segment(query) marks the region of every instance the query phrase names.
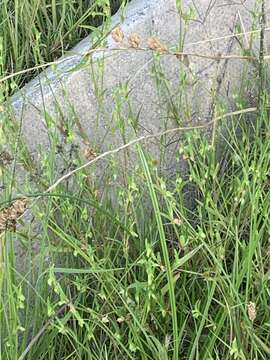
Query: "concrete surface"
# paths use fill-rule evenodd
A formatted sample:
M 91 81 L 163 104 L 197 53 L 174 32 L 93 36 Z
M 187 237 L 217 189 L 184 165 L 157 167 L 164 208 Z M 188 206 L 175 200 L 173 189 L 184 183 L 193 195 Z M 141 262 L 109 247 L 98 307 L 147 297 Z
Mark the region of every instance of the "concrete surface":
M 185 64 L 172 55 L 162 55 L 161 60 L 162 72 L 150 51 L 109 51 L 96 53 L 82 68 L 78 68 L 85 54 L 91 49 L 91 36 L 80 42 L 58 65 L 48 69 L 12 97 L 11 101 L 17 117 L 22 119 L 23 133 L 31 152 L 35 152 L 40 145 L 49 146 L 47 130 L 44 124 L 44 109 L 58 121 L 64 123 L 79 119 L 89 138 L 89 142 L 99 154 L 111 147 L 124 142 L 119 132 L 115 114 L 121 112 L 121 121 L 125 124 L 126 140 L 136 137 L 128 121 L 128 105 L 122 93 L 117 97 L 122 99 L 122 110 L 116 107 L 118 85 L 128 82 L 130 104 L 134 115 L 138 117 L 138 134 L 156 133 L 165 128 L 177 126 L 176 119 L 182 124 L 187 124 L 191 120 L 195 122 L 207 122 L 213 115 L 213 102 L 224 102 L 225 97 L 230 98 L 234 90 L 240 86 L 242 70 L 247 71 L 247 62 L 238 60 L 221 61 L 197 57 L 189 57 Z M 121 28 L 125 36 L 123 44 L 119 45 L 109 35 L 107 41 L 107 49 L 114 49 L 119 46 L 127 46 L 127 35 L 135 33 L 140 36 L 142 46 L 147 47 L 147 39 L 153 35 L 168 47 L 175 49 L 181 43 L 180 39 L 184 37 L 183 51 L 214 56 L 218 55 L 241 54 L 238 40 L 232 36 L 232 32 L 249 32 L 252 27 L 250 10 L 254 9 L 256 0 L 184 0 L 183 15 L 179 14 L 175 0 L 132 0 L 125 13 Z M 174 152 L 179 134 L 167 136 L 162 148 L 172 148 L 170 154 Z M 250 40 L 250 34 L 237 37 L 248 48 Z M 111 29 L 121 21 L 121 14 L 117 13 L 112 19 Z M 99 71 L 102 62 L 104 67 L 104 77 Z M 159 141 L 156 146 L 152 144 L 154 153 L 159 147 Z M 155 78 L 158 74 L 159 78 L 158 86 Z M 186 25 L 183 18 L 190 19 Z
M 116 51 L 111 49 L 127 46 L 127 36 L 133 33 L 138 34 L 141 40 L 141 46 L 146 47 L 150 35 L 158 38 L 163 44 L 172 49 L 178 49 L 184 37 L 183 48 L 185 52 L 215 56 L 219 55 L 240 54 L 239 39 L 247 49 L 252 35 L 248 34 L 236 38 L 232 34 L 236 32 L 247 32 L 251 30 L 252 24 L 250 12 L 255 6 L 256 0 L 184 0 L 184 13 L 180 14 L 175 0 L 132 0 L 125 13 L 121 28 L 125 36 L 123 44 L 119 45 L 109 35 L 106 44 L 108 51 L 95 53 L 86 63 L 84 55 L 91 49 L 91 37 L 84 39 L 56 66 L 49 68 L 13 96 L 10 101 L 17 118 L 22 120 L 22 132 L 31 153 L 37 157 L 37 151 L 41 146 L 45 149 L 49 146 L 48 131 L 45 125 L 45 110 L 56 122 L 59 127 L 68 123 L 78 132 L 77 120 L 86 132 L 90 146 L 94 148 L 97 153 L 101 153 L 143 134 L 155 133 L 171 127 L 193 123 L 205 123 L 213 117 L 214 102 L 220 106 L 224 102 L 230 109 L 234 91 L 238 92 L 242 79 L 252 73 L 253 67 L 245 61 L 236 60 L 220 61 L 213 59 L 198 57 L 187 57 L 184 63 L 173 55 L 162 55 L 160 65 L 151 51 L 142 51 L 134 50 Z M 167 174 L 175 173 L 175 152 L 181 138 L 181 134 L 171 134 L 165 138 L 161 144 L 159 140 L 147 143 L 154 157 L 159 158 L 163 149 L 166 154 L 160 168 Z M 117 13 L 112 19 L 111 28 L 122 22 L 121 13 Z M 130 123 L 135 117 L 138 121 L 136 135 Z M 18 258 L 27 258 L 21 254 L 19 245 L 16 250 Z M 255 33 L 257 38 L 252 46 L 255 51 L 259 33 Z M 123 161 L 122 154 L 117 154 L 117 161 Z M 73 142 L 80 144 L 81 140 L 78 135 Z M 59 142 L 65 143 L 63 136 L 59 136 Z M 190 18 L 187 25 L 182 18 Z M 23 174 L 19 182 L 24 183 Z M 121 126 L 123 133 L 118 130 Z M 181 162 L 180 167 L 186 166 Z M 127 88 L 122 84 L 128 84 Z

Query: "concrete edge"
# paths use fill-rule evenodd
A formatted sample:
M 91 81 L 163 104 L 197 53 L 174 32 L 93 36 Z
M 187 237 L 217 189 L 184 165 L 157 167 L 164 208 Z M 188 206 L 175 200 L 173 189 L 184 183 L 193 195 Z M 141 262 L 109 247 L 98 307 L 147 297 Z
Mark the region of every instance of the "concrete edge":
M 73 70 L 76 71 L 76 67 L 80 64 L 84 56 L 92 47 L 93 42 L 92 39 L 93 35 L 91 34 L 82 40 L 65 55 L 57 60 L 59 63 L 49 67 L 34 78 L 21 89 L 9 98 L 8 101 L 16 111 L 20 110 L 27 99 L 31 99 L 32 100 L 40 94 L 42 89 L 43 96 L 56 90 L 60 82 L 69 77 Z M 137 19 L 148 15 L 149 10 L 154 8 L 156 0 L 132 0 L 127 6 L 124 16 L 124 22 L 121 21 L 121 8 L 111 19 L 111 29 L 120 24 L 124 32 L 124 33 L 131 32 Z M 117 45 L 109 35 L 107 39 L 107 49 L 115 48 Z M 94 59 L 102 56 L 102 51 L 93 55 Z M 158 0 L 162 3 L 167 0 Z

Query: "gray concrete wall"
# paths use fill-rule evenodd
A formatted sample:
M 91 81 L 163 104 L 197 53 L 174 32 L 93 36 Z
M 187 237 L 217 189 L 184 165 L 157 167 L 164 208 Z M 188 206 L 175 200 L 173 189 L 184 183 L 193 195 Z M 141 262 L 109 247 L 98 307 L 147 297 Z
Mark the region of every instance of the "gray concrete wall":
M 184 65 L 175 55 L 161 55 L 162 75 L 152 52 L 135 50 L 98 52 L 92 56 L 90 61 L 81 68 L 76 68 L 91 47 L 92 40 L 90 36 L 77 45 L 67 57 L 56 66 L 48 69 L 12 97 L 11 102 L 17 117 L 23 119 L 23 133 L 31 152 L 35 152 L 40 145 L 48 146 L 47 130 L 44 121 L 44 109 L 59 121 L 75 121 L 75 117 L 79 119 L 89 138 L 89 142 L 100 153 L 122 142 L 115 119 L 112 115 L 116 110 L 117 99 L 116 92 L 121 83 L 128 82 L 129 99 L 133 114 L 138 115 L 138 135 L 158 132 L 165 128 L 177 126 L 177 122 L 184 125 L 190 121 L 197 122 L 207 122 L 213 115 L 213 103 L 229 103 L 225 98 L 231 98 L 234 90 L 240 87 L 242 75 L 253 70 L 244 60 L 219 60 L 190 56 Z M 107 49 L 127 46 L 127 35 L 135 33 L 140 36 L 142 46 L 147 48 L 147 39 L 153 35 L 173 50 L 178 47 L 183 36 L 183 51 L 188 52 L 216 56 L 242 53 L 239 44 L 240 40 L 247 49 L 249 47 L 251 36 L 248 32 L 252 29 L 252 17 L 250 11 L 254 9 L 256 0 L 227 1 L 219 0 L 184 0 L 184 13 L 180 15 L 175 0 L 132 0 L 125 13 L 123 24 L 120 12 L 112 18 L 111 28 L 119 23 L 125 36 L 123 44 L 119 45 L 108 35 L 107 42 Z M 136 136 L 129 123 L 127 102 L 122 95 L 123 114 L 122 120 L 125 124 L 126 140 Z M 175 150 L 175 140 L 179 135 L 169 135 L 163 144 L 164 149 L 172 143 L 171 152 Z M 247 32 L 245 36 L 233 37 L 232 32 Z M 153 146 L 153 151 L 158 150 L 159 142 Z M 100 70 L 101 62 L 104 67 L 103 77 Z M 158 86 L 155 79 L 158 73 L 160 82 Z M 183 19 L 191 18 L 187 25 Z M 100 91 L 97 97 L 96 83 Z M 269 11 L 269 1 L 267 7 Z
M 223 103 L 229 108 L 235 106 L 234 92 L 238 93 L 243 79 L 253 75 L 254 67 L 245 61 L 238 60 L 218 61 L 214 59 L 188 56 L 183 64 L 175 55 L 162 55 L 160 64 L 151 51 L 128 50 L 122 51 L 112 50 L 118 47 L 128 47 L 127 36 L 133 33 L 139 34 L 141 41 L 141 46 L 146 48 L 149 37 L 154 36 L 172 50 L 178 49 L 182 37 L 184 52 L 215 56 L 220 55 L 241 54 L 239 40 L 248 49 L 251 40 L 252 18 L 250 12 L 255 7 L 255 0 L 184 0 L 184 14 L 179 14 L 175 0 L 132 0 L 125 13 L 121 28 L 126 37 L 120 46 L 109 35 L 106 44 L 108 51 L 95 53 L 89 61 L 80 66 L 86 53 L 91 49 L 92 38 L 88 37 L 80 43 L 56 66 L 47 69 L 10 99 L 11 108 L 15 113 L 17 120 L 22 119 L 22 132 L 31 153 L 36 154 L 40 146 L 49 147 L 48 129 L 45 123 L 45 110 L 59 124 L 72 124 L 78 134 L 77 119 L 86 131 L 89 143 L 98 154 L 140 135 L 159 132 L 165 129 L 181 125 L 188 126 L 192 123 L 205 123 L 213 117 L 213 104 L 218 104 L 218 110 Z M 176 172 L 175 153 L 182 136 L 178 133 L 167 136 L 160 144 L 159 138 L 148 143 L 148 147 L 156 158 L 160 157 L 161 150 L 165 150 L 166 155 L 161 168 L 168 174 Z M 111 29 L 123 20 L 119 12 L 112 19 Z M 19 262 L 26 258 L 19 245 L 15 245 Z M 130 123 L 132 116 L 137 117 L 138 123 L 136 134 Z M 20 171 L 16 174 L 21 179 L 17 182 L 24 185 L 25 173 Z M 119 87 L 128 82 L 128 98 L 124 94 L 124 88 L 120 92 Z M 248 33 L 237 38 L 231 35 L 237 31 Z M 255 52 L 259 34 L 256 32 L 256 38 L 252 46 Z M 125 138 L 120 134 L 119 125 L 125 128 Z M 191 17 L 186 27 L 183 18 Z M 73 142 L 82 143 L 78 135 Z M 38 244 L 34 244 L 34 252 L 38 253 Z M 117 153 L 118 164 L 123 158 Z M 42 231 L 37 225 L 36 234 Z M 59 142 L 65 140 L 59 136 Z M 190 14 L 190 6 L 194 10 Z M 31 184 L 31 191 L 35 190 Z M 269 5 L 267 0 L 268 13 Z

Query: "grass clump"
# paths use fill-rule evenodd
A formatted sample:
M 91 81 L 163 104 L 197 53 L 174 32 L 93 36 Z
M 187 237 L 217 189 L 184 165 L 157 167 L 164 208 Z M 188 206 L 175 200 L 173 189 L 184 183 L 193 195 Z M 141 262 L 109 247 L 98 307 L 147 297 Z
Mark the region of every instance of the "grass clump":
M 171 359 L 185 358 L 192 359 L 268 359 L 270 352 L 269 323 L 269 256 L 269 212 L 270 208 L 269 187 L 269 138 L 270 126 L 268 112 L 263 109 L 252 118 L 246 115 L 233 116 L 222 125 L 226 130 L 218 141 L 224 144 L 222 160 L 206 135 L 194 130 L 186 133 L 178 154 L 188 164 L 189 170 L 186 176 L 177 175 L 174 181 L 167 182 L 158 173 L 153 162 L 141 144 L 137 148 L 140 165 L 127 177 L 125 186 L 116 185 L 114 202 L 112 202 L 109 189 L 101 192 L 97 185 L 89 183 L 88 173 L 74 175 L 73 185 L 58 185 L 57 192 L 50 194 L 29 194 L 28 199 L 39 196 L 32 208 L 33 214 L 39 219 L 40 227 L 36 234 L 30 223 L 14 232 L 8 230 L 1 235 L 2 255 L 1 351 L 4 358 L 55 359 L 79 358 L 100 359 Z M 30 245 L 32 236 L 40 245 L 38 257 L 33 259 L 33 272 L 24 276 L 16 274 L 13 241 L 20 239 L 25 247 L 25 256 L 30 256 Z M 194 197 L 194 206 L 190 208 L 189 196 Z
M 125 4 L 125 0 L 81 0 L 77 1 L 63 0 L 59 1 L 51 0 L 1 0 L 0 5 L 0 76 L 4 76 L 55 60 L 61 56 L 69 49 L 74 46 L 77 42 L 88 35 L 90 31 L 110 19 L 111 14 L 115 13 L 121 4 Z M 34 71 L 31 73 L 16 76 L 13 80 L 6 83 L 6 90 L 7 94 L 11 94 L 17 89 L 21 87 L 34 76 L 38 73 Z
M 204 132 L 192 127 L 182 132 L 181 142 L 174 155 L 175 177 L 168 179 L 161 174 L 158 161 L 151 156 L 143 142 L 137 142 L 132 157 L 132 172 L 121 166 L 122 162 L 128 164 L 129 147 L 125 147 L 123 153 L 115 152 L 89 167 L 85 167 L 60 183 L 51 191 L 47 191 L 61 176 L 97 156 L 76 118 L 77 127 L 81 130 L 85 151 L 81 151 L 75 143 L 74 119 L 66 117 L 68 132 L 57 131 L 57 120 L 45 114 L 50 147 L 39 154 L 37 163 L 29 154 L 21 139 L 21 128 L 10 117 L 2 124 L 0 161 L 1 171 L 0 244 L 0 326 L 1 330 L 0 351 L 2 359 L 200 359 L 204 360 L 217 359 L 270 359 L 270 315 L 269 310 L 270 250 L 269 195 L 270 141 L 269 95 L 266 90 L 266 76 L 260 85 L 258 110 L 248 113 L 246 97 L 236 97 L 238 110 L 215 123 L 212 139 Z M 124 103 L 128 108 L 129 122 L 137 136 L 138 116 L 133 114 L 127 82 L 114 91 L 115 108 L 111 120 L 117 122 L 122 141 L 126 144 L 129 132 L 122 109 Z M 161 87 L 166 84 L 164 94 L 168 94 L 168 84 L 161 66 L 159 53 L 154 55 L 156 74 L 165 81 L 157 81 L 163 103 L 171 115 L 173 101 L 165 101 Z M 27 173 L 22 184 L 19 173 L 22 167 Z M 264 65 L 262 55 L 261 74 Z M 7 149 L 7 141 L 13 150 Z

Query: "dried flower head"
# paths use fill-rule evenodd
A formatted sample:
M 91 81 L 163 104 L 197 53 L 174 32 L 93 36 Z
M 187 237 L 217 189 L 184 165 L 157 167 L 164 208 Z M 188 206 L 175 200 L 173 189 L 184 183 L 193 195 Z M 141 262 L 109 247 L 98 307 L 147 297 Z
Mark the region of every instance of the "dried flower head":
M 27 202 L 27 200 L 25 199 L 20 199 L 16 200 L 13 204 L 13 206 L 12 206 L 14 210 L 19 216 L 23 214 L 26 208 Z
M 8 229 L 16 230 L 16 223 L 19 217 L 25 212 L 27 204 L 27 200 L 25 199 L 19 199 L 15 201 L 10 205 L 10 206 L 1 210 L 0 215 L 0 233 L 1 233 Z
M 173 224 L 177 225 L 181 225 L 182 224 L 182 220 L 178 218 L 174 218 L 172 221 Z
M 139 35 L 137 33 L 133 33 L 128 36 L 128 42 L 130 46 L 130 47 L 134 48 L 138 48 L 140 44 L 140 40 L 141 42 Z
M 120 43 L 122 42 L 124 38 L 124 34 L 121 28 L 119 26 L 114 29 L 113 29 L 111 33 L 112 37 L 115 42 Z
M 148 47 L 153 50 L 164 53 L 168 51 L 167 47 L 160 42 L 160 40 L 154 37 L 150 37 L 147 41 Z
M 248 307 L 248 315 L 249 319 L 253 322 L 256 318 L 256 304 L 252 302 L 249 302 Z
M 3 166 L 10 164 L 13 160 L 13 156 L 10 155 L 7 151 L 3 150 L 0 154 L 0 165 L 4 165 Z
M 92 148 L 88 145 L 87 145 L 84 150 L 84 156 L 86 159 L 86 160 L 90 161 L 94 159 L 94 157 L 95 159 L 97 155 Z

